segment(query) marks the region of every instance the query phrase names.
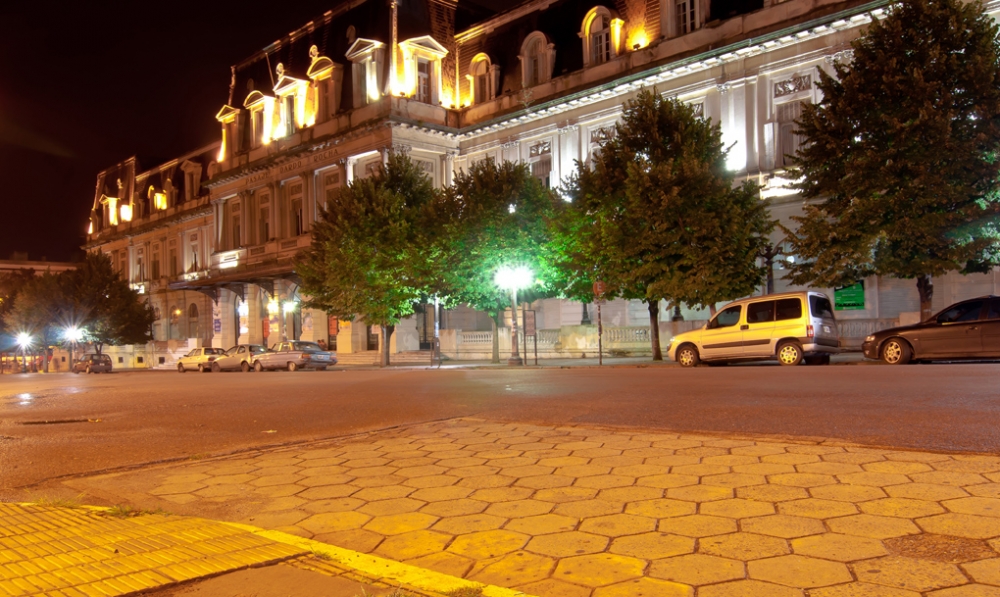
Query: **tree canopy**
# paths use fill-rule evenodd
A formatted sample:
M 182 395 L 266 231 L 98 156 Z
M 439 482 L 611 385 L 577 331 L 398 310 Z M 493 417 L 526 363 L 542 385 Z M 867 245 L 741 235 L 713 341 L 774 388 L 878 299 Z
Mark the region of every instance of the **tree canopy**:
M 589 164 L 580 163 L 565 192 L 572 201 L 562 207 L 554 232 L 562 277 L 562 290 L 569 296 L 583 297 L 597 278 L 605 282 L 609 296 L 643 300 L 649 307 L 654 360 L 660 358 L 658 322 L 659 300 L 705 307 L 752 293 L 763 279 L 764 271 L 756 262 L 773 227 L 754 182 L 734 186 L 734 174 L 726 168 L 727 153 L 719 126 L 696 116 L 691 107 L 648 88 L 626 103 L 622 118 Z
M 380 326 L 383 331 L 382 364 L 389 365 L 389 340 L 399 320 L 414 313 L 414 304 L 429 294 L 431 234 L 427 221 L 436 195 L 431 179 L 404 154 L 390 153 L 388 163 L 370 177 L 355 180 L 328 201 L 314 227 L 311 246 L 301 255 L 296 265 L 296 271 L 302 279 L 302 291 L 310 298 L 303 303 L 308 307 L 321 309 L 348 321 L 360 316 L 367 324 Z
M 791 176 L 802 179 L 798 186 L 804 198 L 814 201 L 796 221 L 798 230 L 785 229 L 796 260 L 788 277 L 796 284 L 847 285 L 873 274 L 917 279 L 923 318 L 931 315 L 932 277 L 956 270 L 964 273 L 982 271 L 999 260 L 997 176 L 1000 170 L 1000 49 L 997 26 L 979 3 L 956 0 L 916 0 L 895 4 L 883 20 L 873 21 L 865 35 L 852 42 L 853 61 L 848 64 L 834 63 L 834 77 L 820 70 L 821 103 L 805 107 L 799 130 L 807 142 L 796 157 Z

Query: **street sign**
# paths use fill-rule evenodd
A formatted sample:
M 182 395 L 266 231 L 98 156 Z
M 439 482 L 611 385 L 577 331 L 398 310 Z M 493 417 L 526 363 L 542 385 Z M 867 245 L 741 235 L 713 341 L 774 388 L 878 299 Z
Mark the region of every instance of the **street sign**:
M 835 306 L 835 310 L 863 310 L 866 308 L 864 286 L 862 281 L 852 285 L 834 289 Z
M 593 289 L 595 297 L 599 298 L 603 297 L 606 290 L 606 284 L 602 281 L 599 280 L 594 282 Z
M 524 313 L 524 325 L 523 336 L 536 336 L 536 319 L 534 310 L 526 310 Z
M 221 333 L 222 329 L 222 323 L 221 319 L 214 319 L 213 322 L 213 329 L 215 333 Z

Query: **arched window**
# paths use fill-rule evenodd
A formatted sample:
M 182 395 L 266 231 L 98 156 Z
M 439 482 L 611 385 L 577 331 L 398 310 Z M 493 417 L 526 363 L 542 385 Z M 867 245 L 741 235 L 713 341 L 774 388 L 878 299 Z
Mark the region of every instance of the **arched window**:
M 522 50 L 520 56 L 522 71 L 522 83 L 524 87 L 531 87 L 548 81 L 551 77 L 555 53 L 554 44 L 549 43 L 545 35 L 539 31 L 535 31 L 527 36 L 522 45 Z
M 492 66 L 489 58 L 486 54 L 480 53 L 473 58 L 471 64 L 469 77 L 472 93 L 473 104 L 481 104 L 496 98 L 494 76 L 495 68 Z
M 199 312 L 196 304 L 193 303 L 189 305 L 188 312 L 188 337 L 200 337 Z
M 583 46 L 585 66 L 593 66 L 605 63 L 618 55 L 618 45 L 623 21 L 604 6 L 596 6 L 588 12 L 583 21 L 581 30 L 579 34 L 583 41 Z

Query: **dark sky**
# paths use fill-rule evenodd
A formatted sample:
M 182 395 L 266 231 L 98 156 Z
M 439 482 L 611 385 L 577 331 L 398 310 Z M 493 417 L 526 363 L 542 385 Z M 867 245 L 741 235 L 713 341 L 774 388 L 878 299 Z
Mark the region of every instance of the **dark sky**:
M 93 200 L 97 172 L 134 154 L 166 160 L 214 141 L 221 135 L 214 115 L 227 100 L 231 66 L 338 4 L 337 0 L 296 0 L 289 2 L 223 2 L 182 0 L 169 2 L 51 2 L 47 0 L 7 0 L 0 3 L 0 259 L 8 259 L 14 251 L 28 251 L 30 259 L 69 260 L 83 242 L 88 214 Z M 478 0 L 503 6 L 505 0 Z

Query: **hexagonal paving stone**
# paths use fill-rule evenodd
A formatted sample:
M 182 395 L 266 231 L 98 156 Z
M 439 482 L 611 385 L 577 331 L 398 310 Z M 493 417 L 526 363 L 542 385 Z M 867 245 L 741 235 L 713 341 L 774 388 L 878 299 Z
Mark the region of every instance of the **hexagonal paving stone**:
M 857 514 L 857 508 L 852 504 L 840 501 L 814 498 L 778 503 L 778 511 L 783 514 L 811 518 L 824 519 L 853 514 Z
M 426 530 L 419 530 L 388 537 L 376 548 L 376 553 L 397 561 L 406 560 L 425 556 L 443 551 L 452 538 L 450 535 Z
M 737 488 L 735 493 L 738 498 L 770 502 L 789 501 L 799 499 L 804 499 L 809 497 L 809 491 L 803 488 L 775 485 L 758 485 L 754 486 Z
M 733 472 L 761 475 L 771 475 L 797 472 L 793 465 L 769 463 L 755 463 L 757 464 L 737 465 L 732 467 Z
M 701 513 L 708 515 L 739 519 L 743 518 L 768 515 L 775 512 L 773 504 L 754 500 L 740 499 L 730 499 L 706 503 L 701 506 Z
M 559 487 L 557 488 L 542 489 L 534 492 L 533 499 L 557 503 L 562 503 L 592 499 L 596 496 L 599 490 L 590 488 L 572 487 Z M 525 489 L 527 492 L 532 490 Z
M 611 470 L 611 466 L 600 466 L 588 464 L 578 464 L 561 467 L 556 469 L 555 473 L 561 475 L 573 477 L 580 477 L 598 475 L 607 475 Z
M 352 497 L 370 502 L 375 501 L 399 498 L 403 498 L 415 491 L 413 488 L 404 486 L 387 486 L 383 487 L 372 487 L 363 489 L 352 495 Z
M 484 514 L 475 514 L 471 515 L 457 516 L 443 518 L 434 525 L 433 529 L 455 535 L 458 535 L 500 528 L 504 524 L 504 519 L 497 517 Z
M 406 479 L 402 481 L 403 485 L 415 488 L 431 488 L 449 486 L 457 484 L 467 487 L 473 487 L 472 484 L 461 483 L 466 480 L 458 477 L 449 475 L 432 475 L 434 476 L 419 477 Z M 480 479 L 480 477 L 475 477 L 472 479 Z
M 809 488 L 826 485 L 837 484 L 837 479 L 830 475 L 810 473 L 788 473 L 784 474 L 773 475 L 768 479 L 771 483 L 796 487 Z
M 929 597 L 1000 597 L 1000 587 L 977 584 L 969 584 L 961 586 L 938 590 L 928 594 Z
M 468 558 L 444 551 L 417 558 L 407 560 L 405 563 L 422 568 L 427 569 L 457 577 L 463 577 L 472 567 L 473 561 Z
M 733 496 L 733 490 L 729 488 L 717 486 L 699 485 L 673 488 L 668 489 L 666 494 L 668 498 L 701 503 L 732 498 Z
M 1000 483 L 989 483 L 985 484 L 969 486 L 965 488 L 967 491 L 973 495 L 981 497 L 1000 498 Z
M 656 526 L 656 519 L 649 518 L 627 514 L 615 514 L 611 515 L 590 518 L 583 520 L 580 526 L 581 531 L 613 537 L 643 533 L 653 531 Z
M 878 539 L 885 539 L 919 533 L 920 529 L 910 520 L 865 514 L 832 519 L 827 522 L 831 531 L 838 533 L 863 536 Z
M 609 538 L 602 536 L 594 535 L 577 531 L 571 531 L 532 537 L 525 549 L 530 551 L 559 558 L 564 558 L 579 555 L 603 552 L 609 543 Z
M 424 502 L 407 498 L 396 498 L 369 502 L 364 506 L 358 509 L 358 511 L 374 516 L 384 516 L 414 512 L 418 510 L 426 504 Z
M 797 472 L 804 473 L 812 473 L 830 475 L 838 475 L 865 471 L 860 465 L 840 462 L 828 462 L 824 461 L 822 462 L 808 463 L 796 466 Z
M 559 475 L 541 475 L 537 476 L 523 477 L 516 479 L 514 485 L 536 489 L 544 489 L 571 486 L 574 482 L 574 477 Z M 586 477 L 585 479 L 593 479 L 599 477 Z
M 767 455 L 760 458 L 763 463 L 784 464 L 797 465 L 820 461 L 820 456 L 804 454 L 784 453 L 782 454 Z
M 677 583 L 653 579 L 644 577 L 598 588 L 593 592 L 593 597 L 693 597 L 694 593 L 693 588 Z
M 739 473 L 724 473 L 726 474 L 710 475 L 702 477 L 701 482 L 707 485 L 714 485 L 733 488 L 757 485 L 766 483 L 766 478 L 762 475 Z
M 660 488 L 665 489 L 696 485 L 699 481 L 698 477 L 689 475 L 666 474 L 656 475 L 638 478 L 635 485 Z
M 363 526 L 365 529 L 385 535 L 396 535 L 412 531 L 425 529 L 429 527 L 439 520 L 436 516 L 432 516 L 428 514 L 415 512 L 411 513 L 407 513 L 376 517 Z
M 681 516 L 691 515 L 696 513 L 697 505 L 692 502 L 668 499 L 656 499 L 652 500 L 645 500 L 629 503 L 625 507 L 625 513 L 630 514 L 655 518 L 667 518 Z
M 437 502 L 461 499 L 469 497 L 475 490 L 469 488 L 458 486 L 442 486 L 419 489 L 411 492 L 408 497 L 426 502 Z
M 773 515 L 742 520 L 741 529 L 747 532 L 779 537 L 787 539 L 822 533 L 826 530 L 820 520 L 795 516 L 779 515 Z
M 797 554 L 842 562 L 846 562 L 867 559 L 886 555 L 887 551 L 880 541 L 871 538 L 831 533 L 816 535 L 791 540 L 792 550 Z
M 624 502 L 633 502 L 643 500 L 662 498 L 664 491 L 663 489 L 650 487 L 630 486 L 632 487 L 625 487 L 605 489 L 599 490 L 598 498 L 609 501 Z
M 738 529 L 734 520 L 727 518 L 695 514 L 690 516 L 662 519 L 659 524 L 659 530 L 665 532 L 692 537 L 705 537 L 735 532 Z
M 934 472 L 918 473 L 910 476 L 913 482 L 946 485 L 958 487 L 968 485 L 973 485 L 987 482 L 987 479 L 979 474 L 947 471 L 932 471 Z
M 729 466 L 733 466 L 753 464 L 759 464 L 760 462 L 758 457 L 745 455 L 731 455 L 719 456 L 712 456 L 704 458 L 702 462 L 706 464 L 712 464 Z
M 184 483 L 173 483 L 161 485 L 153 489 L 148 491 L 149 494 L 157 496 L 175 494 L 192 493 L 206 488 L 206 484 L 199 482 L 188 482 Z
M 1000 519 L 996 518 L 965 514 L 949 513 L 918 519 L 916 522 L 925 532 L 977 539 L 987 539 L 1000 536 Z
M 859 581 L 922 592 L 964 584 L 967 580 L 957 567 L 952 564 L 894 556 L 890 556 L 854 564 L 853 569 Z
M 836 475 L 842 484 L 863 485 L 876 487 L 903 484 L 911 481 L 906 475 L 890 473 L 882 473 L 865 471 L 865 472 Z
M 924 463 L 914 462 L 887 461 L 869 463 L 862 466 L 864 469 L 872 472 L 901 474 L 906 475 L 915 473 L 926 472 L 932 470 L 930 466 Z
M 321 500 L 341 498 L 349 496 L 358 491 L 358 487 L 351 485 L 335 485 L 312 488 L 303 490 L 299 489 L 297 495 L 302 498 L 310 500 Z
M 505 587 L 544 580 L 548 577 L 555 564 L 552 559 L 524 551 L 517 551 L 490 563 L 480 569 L 473 572 L 468 578 L 477 582 Z
M 340 530 L 328 533 L 317 533 L 313 535 L 312 539 L 322 542 L 335 545 L 342 548 L 364 553 L 368 553 L 374 550 L 386 538 L 382 535 L 375 533 L 358 528 L 359 529 L 352 529 Z
M 968 493 L 961 488 L 957 487 L 927 483 L 908 483 L 906 484 L 890 486 L 884 488 L 885 492 L 892 497 L 896 497 L 925 500 L 928 501 L 939 501 L 969 496 Z
M 648 572 L 649 576 L 696 586 L 746 578 L 743 562 L 734 560 L 701 554 L 691 554 L 653 561 Z
M 803 594 L 801 590 L 755 580 L 739 580 L 715 585 L 706 586 L 699 589 L 699 597 L 802 597 Z
M 560 560 L 553 575 L 554 578 L 593 587 L 606 586 L 642 576 L 645 565 L 644 561 L 629 557 L 606 553 L 571 557 Z
M 1000 499 L 985 497 L 970 497 L 944 501 L 942 505 L 952 512 L 958 513 L 1000 518 Z
M 517 551 L 524 547 L 529 539 L 528 535 L 505 530 L 499 530 L 495 529 L 457 536 L 447 550 L 475 560 L 481 560 L 500 556 Z
M 848 569 L 844 564 L 798 555 L 789 555 L 768 559 L 752 561 L 747 564 L 748 574 L 750 578 L 792 587 L 803 588 L 813 588 L 838 584 L 852 581 L 853 577 Z
M 351 511 L 353 512 L 326 513 L 314 515 L 300 522 L 298 526 L 317 534 L 334 532 L 343 530 L 360 528 L 371 519 L 371 516 Z
M 486 510 L 484 513 L 504 518 L 518 518 L 541 515 L 550 512 L 554 506 L 553 503 L 528 499 L 505 502 L 493 503 Z
M 854 503 L 877 499 L 886 497 L 886 492 L 881 488 L 869 486 L 857 485 L 841 485 L 828 485 L 809 489 L 809 493 L 812 497 L 836 501 L 850 502 Z
M 906 518 L 914 518 L 942 513 L 946 510 L 934 502 L 904 498 L 885 498 L 858 504 L 862 511 L 868 514 Z
M 994 558 L 963 564 L 961 566 L 970 577 L 976 582 L 998 586 L 1000 586 L 1000 558 Z
M 699 552 L 710 554 L 737 560 L 745 561 L 787 554 L 791 552 L 787 542 L 780 538 L 743 532 L 726 535 L 704 538 L 699 541 Z
M 484 511 L 489 504 L 481 501 L 470 499 L 458 499 L 448 501 L 432 502 L 420 509 L 420 512 L 440 517 L 454 517 L 480 513 Z
M 599 489 L 618 487 L 627 487 L 635 484 L 635 478 L 627 476 L 607 474 L 608 475 L 597 475 L 577 478 L 572 485 L 579 487 L 585 487 Z
M 493 503 L 506 502 L 525 499 L 531 496 L 534 490 L 522 487 L 499 487 L 475 490 L 469 497 L 476 500 Z
M 309 501 L 302 506 L 303 510 L 316 514 L 327 513 L 345 512 L 355 510 L 364 504 L 364 502 L 355 498 L 347 497 L 339 498 Z
M 810 590 L 810 597 L 920 597 L 919 593 L 902 589 L 893 588 L 867 583 L 854 582 L 835 586 L 814 589 Z
M 668 472 L 667 467 L 644 464 L 621 466 L 613 468 L 611 472 L 614 474 L 638 478 L 638 477 L 649 476 L 660 474 L 664 474 Z
M 553 513 L 566 516 L 582 519 L 591 517 L 621 513 L 624 508 L 624 503 L 595 499 L 593 500 L 584 500 L 559 504 L 554 508 Z
M 578 519 L 552 514 L 542 515 L 516 519 L 512 520 L 505 525 L 506 529 L 533 535 L 540 535 L 561 532 L 573 531 L 577 526 Z
M 685 537 L 658 532 L 652 532 L 643 534 L 620 537 L 613 540 L 608 550 L 610 552 L 650 560 L 665 558 L 678 555 L 694 553 L 695 545 L 695 540 L 689 537 Z
M 528 595 L 543 595 L 549 597 L 590 597 L 592 590 L 591 588 L 572 584 L 550 578 L 542 581 L 511 587 Z

